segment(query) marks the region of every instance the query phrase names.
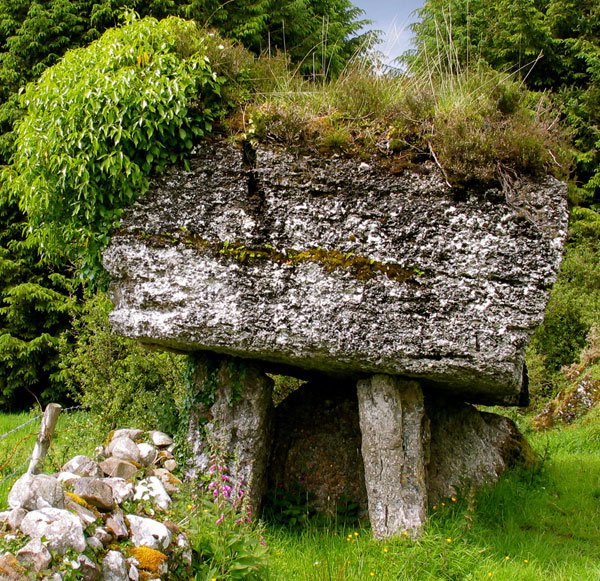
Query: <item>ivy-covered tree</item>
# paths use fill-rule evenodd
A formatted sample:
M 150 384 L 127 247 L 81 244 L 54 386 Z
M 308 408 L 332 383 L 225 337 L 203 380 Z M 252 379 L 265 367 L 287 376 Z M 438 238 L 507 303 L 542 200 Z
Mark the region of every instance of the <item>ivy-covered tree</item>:
M 37 396 L 43 402 L 62 397 L 57 364 L 57 345 L 61 335 L 69 325 L 69 311 L 74 305 L 73 296 L 77 283 L 68 263 L 50 264 L 44 261 L 39 248 L 25 237 L 28 225 L 15 199 L 9 200 L 6 190 L 0 190 L 0 409 L 22 409 L 28 407 Z M 68 49 L 88 44 L 108 28 L 117 25 L 125 2 L 95 2 L 87 0 L 17 0 L 9 2 L 0 2 L 0 166 L 8 162 L 13 152 L 14 140 L 13 126 L 25 113 L 19 102 L 19 90 L 60 59 Z M 157 0 L 150 2 L 134 1 L 127 2 L 142 14 L 166 15 L 180 10 L 180 4 L 172 0 Z

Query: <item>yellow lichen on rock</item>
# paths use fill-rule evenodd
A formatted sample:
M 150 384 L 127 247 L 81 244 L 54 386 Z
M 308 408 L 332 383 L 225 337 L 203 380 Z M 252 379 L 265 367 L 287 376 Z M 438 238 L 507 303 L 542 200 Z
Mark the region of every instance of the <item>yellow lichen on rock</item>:
M 130 549 L 130 554 L 138 560 L 141 569 L 155 573 L 159 573 L 161 569 L 161 565 L 167 561 L 168 557 L 161 552 L 146 546 L 142 546 Z

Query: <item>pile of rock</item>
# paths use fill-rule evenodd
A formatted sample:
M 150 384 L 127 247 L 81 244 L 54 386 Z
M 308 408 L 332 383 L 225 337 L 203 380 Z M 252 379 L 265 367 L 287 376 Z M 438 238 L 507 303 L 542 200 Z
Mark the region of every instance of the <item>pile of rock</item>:
M 107 446 L 97 448 L 98 462 L 84 455 L 76 456 L 64 465 L 58 474 L 25 474 L 15 483 L 8 496 L 9 510 L 0 513 L 0 520 L 3 524 L 5 541 L 20 541 L 24 534 L 31 539 L 21 549 L 0 556 L 0 578 L 5 580 L 32 578 L 60 580 L 66 577 L 92 581 L 99 579 L 117 581 L 167 579 L 174 563 L 190 562 L 191 556 L 185 535 L 175 524 L 168 521 L 166 513 L 181 482 L 172 472 L 178 467 L 172 453 L 173 439 L 164 432 L 121 429 L 113 433 Z

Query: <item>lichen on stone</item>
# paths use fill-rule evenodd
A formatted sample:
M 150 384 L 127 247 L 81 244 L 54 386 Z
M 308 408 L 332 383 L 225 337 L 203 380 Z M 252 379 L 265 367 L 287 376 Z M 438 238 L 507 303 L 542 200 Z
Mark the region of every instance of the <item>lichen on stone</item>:
M 150 572 L 157 573 L 161 570 L 161 565 L 167 561 L 168 557 L 160 551 L 142 545 L 142 546 L 130 549 L 130 555 L 136 558 L 139 562 L 140 568 Z

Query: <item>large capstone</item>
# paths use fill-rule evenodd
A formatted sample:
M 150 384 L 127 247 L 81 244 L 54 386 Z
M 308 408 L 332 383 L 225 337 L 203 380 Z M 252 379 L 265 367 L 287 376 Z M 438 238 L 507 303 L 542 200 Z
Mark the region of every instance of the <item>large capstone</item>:
M 232 144 L 220 141 L 200 145 L 188 171 L 173 169 L 154 181 L 149 192 L 124 214 L 121 228 L 113 237 L 103 261 L 112 278 L 113 312 L 110 319 L 116 332 L 151 345 L 182 351 L 206 350 L 334 375 L 358 378 L 379 373 L 406 376 L 473 402 L 516 404 L 523 400 L 524 354 L 531 333 L 542 320 L 550 286 L 554 282 L 568 225 L 564 185 L 552 178 L 517 183 L 504 192 L 492 186 L 452 190 L 434 166 L 398 175 L 354 159 L 308 157 L 265 147 L 256 151 L 256 160 Z

